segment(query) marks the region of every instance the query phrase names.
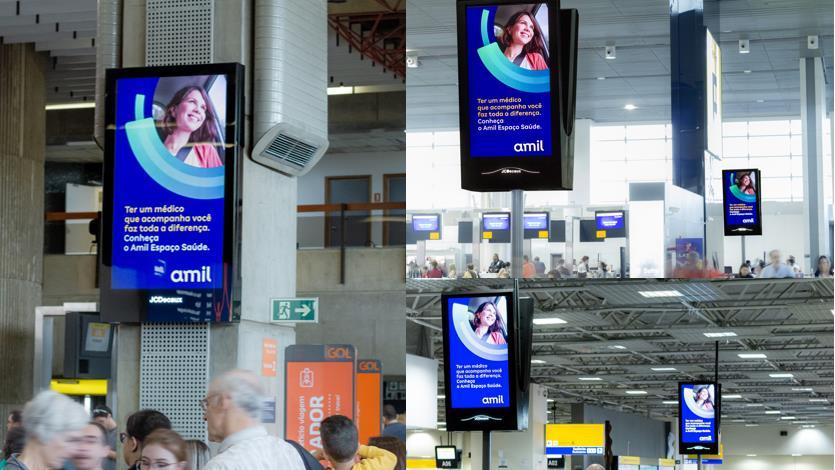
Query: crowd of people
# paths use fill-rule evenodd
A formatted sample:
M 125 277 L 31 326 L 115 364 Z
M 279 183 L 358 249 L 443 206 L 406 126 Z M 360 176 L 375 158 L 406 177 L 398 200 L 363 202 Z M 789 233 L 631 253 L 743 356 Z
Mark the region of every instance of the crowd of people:
M 736 277 L 749 279 L 754 278 L 803 278 L 807 276 L 797 263 L 795 257 L 790 255 L 784 264 L 782 260 L 782 253 L 778 250 L 773 250 L 768 253 L 769 263 L 758 259 L 752 264 L 750 260 L 746 260 L 739 268 Z M 820 256 L 817 261 L 814 271 L 807 277 L 824 278 L 833 278 L 833 267 L 830 259 L 826 256 Z
M 21 410 L 12 411 L 7 418 L 7 428 L 0 470 L 41 470 L 48 469 L 103 470 L 116 468 L 116 438 L 122 443 L 122 458 L 130 470 L 168 469 L 175 470 L 265 470 L 270 469 L 305 470 L 331 468 L 335 470 L 405 470 L 405 426 L 397 421 L 397 411 L 389 404 L 384 409 L 385 427 L 381 436 L 373 437 L 364 445 L 360 443 L 356 425 L 348 417 L 337 415 L 325 418 L 320 424 L 321 448 L 312 453 L 297 443 L 270 435 L 261 424 L 263 393 L 257 376 L 250 371 L 234 370 L 221 375 L 210 383 L 206 397 L 200 401 L 210 441 L 220 443 L 216 455 L 212 456 L 206 443 L 199 440 L 186 440 L 174 430 L 170 419 L 159 411 L 148 409 L 136 411 L 127 418 L 123 432 L 118 432 L 118 426 L 110 409 L 103 406 L 97 407 L 89 414 L 82 405 L 68 397 L 52 391 L 41 391 Z

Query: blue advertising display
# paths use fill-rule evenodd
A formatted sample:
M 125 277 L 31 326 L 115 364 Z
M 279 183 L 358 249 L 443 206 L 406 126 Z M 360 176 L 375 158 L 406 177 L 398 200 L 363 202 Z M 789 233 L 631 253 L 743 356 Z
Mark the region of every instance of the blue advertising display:
M 713 383 L 679 383 L 679 451 L 683 454 L 718 454 L 718 438 L 719 430 L 718 419 L 720 411 L 720 400 L 718 386 Z
M 447 422 L 448 429 L 455 430 L 480 429 L 516 429 L 516 421 L 514 347 L 513 298 L 511 293 L 494 293 L 489 295 L 482 294 L 443 296 L 443 310 Z
M 483 229 L 487 231 L 501 231 L 510 229 L 510 213 L 501 213 L 499 214 L 483 214 Z
M 605 230 L 624 229 L 624 215 L 622 211 L 617 211 L 615 212 L 597 212 L 596 216 L 597 230 Z
M 102 312 L 109 311 L 111 321 L 228 321 L 231 317 L 231 280 L 234 274 L 232 259 L 234 188 L 237 153 L 238 71 L 243 69 L 233 63 L 205 66 L 108 70 L 108 131 L 106 143 L 102 303 Z M 131 311 L 115 314 L 128 304 Z
M 756 169 L 747 169 L 745 170 L 722 170 L 724 230 L 726 236 L 745 235 L 762 235 L 761 208 L 761 201 L 760 172 Z
M 524 227 L 525 230 L 548 230 L 548 222 L 549 218 L 547 213 L 527 213 L 523 215 Z
M 412 222 L 413 230 L 417 232 L 431 232 L 438 231 L 439 223 L 439 215 L 412 215 Z

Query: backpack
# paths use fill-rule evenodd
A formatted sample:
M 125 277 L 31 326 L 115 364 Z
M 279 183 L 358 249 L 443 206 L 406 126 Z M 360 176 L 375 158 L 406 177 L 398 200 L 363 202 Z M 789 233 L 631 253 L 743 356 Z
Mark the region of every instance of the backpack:
M 286 442 L 293 446 L 301 456 L 304 466 L 306 470 L 324 470 L 324 467 L 318 462 L 314 456 L 298 443 L 292 440 L 287 439 Z

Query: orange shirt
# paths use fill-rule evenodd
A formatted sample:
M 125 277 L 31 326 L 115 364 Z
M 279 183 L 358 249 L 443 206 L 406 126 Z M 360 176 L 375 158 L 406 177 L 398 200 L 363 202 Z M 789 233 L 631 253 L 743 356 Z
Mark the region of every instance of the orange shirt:
M 525 278 L 534 278 L 535 276 L 535 266 L 532 262 L 528 261 L 523 264 L 522 275 Z

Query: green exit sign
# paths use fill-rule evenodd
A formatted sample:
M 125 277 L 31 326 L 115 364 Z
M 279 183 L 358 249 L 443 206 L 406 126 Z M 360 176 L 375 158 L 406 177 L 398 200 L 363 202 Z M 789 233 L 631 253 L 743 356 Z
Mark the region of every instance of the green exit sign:
M 271 299 L 271 322 L 280 323 L 289 322 L 318 323 L 318 298 L 278 298 L 276 299 Z

